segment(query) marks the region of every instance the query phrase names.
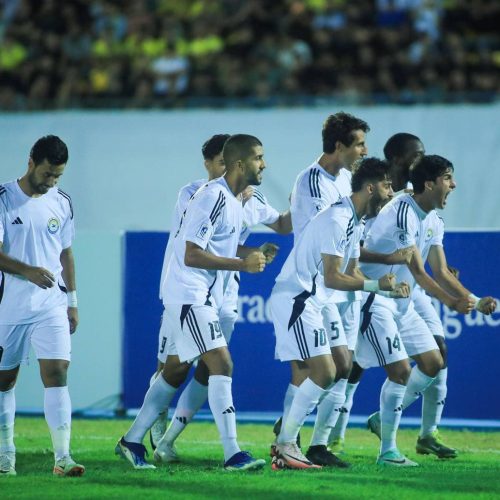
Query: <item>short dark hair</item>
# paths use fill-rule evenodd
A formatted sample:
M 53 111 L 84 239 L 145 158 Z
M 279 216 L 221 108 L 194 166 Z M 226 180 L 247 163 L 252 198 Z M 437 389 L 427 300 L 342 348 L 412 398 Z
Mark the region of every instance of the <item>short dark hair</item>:
M 230 136 L 225 143 L 223 149 L 223 156 L 226 167 L 226 169 L 230 168 L 236 161 L 248 158 L 252 153 L 252 149 L 257 146 L 262 146 L 261 141 L 255 136 L 244 134 L 236 134 Z
M 412 134 L 408 133 L 397 133 L 389 138 L 385 145 L 383 150 L 386 160 L 391 161 L 396 157 L 400 157 L 404 155 L 407 144 L 414 141 L 422 142 L 420 138 Z
M 413 186 L 413 190 L 415 194 L 423 193 L 425 189 L 425 182 L 430 181 L 435 182 L 437 178 L 445 174 L 449 170 L 454 171 L 453 165 L 449 160 L 437 155 L 424 155 L 418 163 L 410 168 L 410 181 Z
M 370 157 L 368 158 L 364 158 L 356 167 L 353 172 L 351 184 L 353 192 L 359 192 L 366 182 L 379 182 L 389 178 L 390 166 L 388 162 L 374 157 Z
M 345 112 L 338 112 L 338 113 L 328 116 L 323 125 L 322 133 L 323 145 L 323 153 L 330 154 L 334 152 L 338 141 L 347 146 L 351 145 L 354 139 L 354 131 L 361 130 L 366 133 L 371 129 L 366 122 Z
M 203 144 L 202 149 L 202 153 L 205 160 L 211 160 L 217 155 L 222 152 L 224 145 L 226 141 L 230 136 L 230 134 L 215 134 Z
M 66 144 L 58 137 L 54 135 L 46 135 L 37 140 L 31 149 L 30 153 L 30 157 L 33 161 L 35 165 L 38 165 L 45 160 L 47 160 L 49 164 L 54 166 L 59 165 L 66 164 L 68 160 L 68 150 Z

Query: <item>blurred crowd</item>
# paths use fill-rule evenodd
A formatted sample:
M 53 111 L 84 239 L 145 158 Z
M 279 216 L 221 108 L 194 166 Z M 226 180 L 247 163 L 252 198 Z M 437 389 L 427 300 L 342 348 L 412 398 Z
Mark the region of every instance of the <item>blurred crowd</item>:
M 130 0 L 0 0 L 0 110 L 21 110 L 96 107 L 143 108 L 151 107 L 248 105 L 255 106 L 314 104 L 330 98 L 350 103 L 489 102 L 498 98 L 500 86 L 500 0 Z

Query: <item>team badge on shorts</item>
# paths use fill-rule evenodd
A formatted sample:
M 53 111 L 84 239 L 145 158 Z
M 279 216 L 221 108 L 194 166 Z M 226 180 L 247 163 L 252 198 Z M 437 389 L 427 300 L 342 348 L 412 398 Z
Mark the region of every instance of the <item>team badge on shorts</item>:
M 54 234 L 58 231 L 60 227 L 60 223 L 58 219 L 54 217 L 53 217 L 48 220 L 47 226 L 49 233 Z

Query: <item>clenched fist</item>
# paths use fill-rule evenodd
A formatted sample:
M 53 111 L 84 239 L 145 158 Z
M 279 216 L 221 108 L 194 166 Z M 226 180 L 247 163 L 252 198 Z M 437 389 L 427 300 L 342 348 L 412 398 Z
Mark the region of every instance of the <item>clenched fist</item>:
M 392 273 L 388 273 L 380 278 L 378 281 L 380 291 L 381 290 L 390 291 L 394 290 L 396 283 L 396 278 L 394 274 Z
M 266 263 L 266 258 L 264 254 L 260 251 L 254 251 L 249 254 L 244 260 L 244 271 L 250 273 L 256 273 L 261 272 L 264 270 Z

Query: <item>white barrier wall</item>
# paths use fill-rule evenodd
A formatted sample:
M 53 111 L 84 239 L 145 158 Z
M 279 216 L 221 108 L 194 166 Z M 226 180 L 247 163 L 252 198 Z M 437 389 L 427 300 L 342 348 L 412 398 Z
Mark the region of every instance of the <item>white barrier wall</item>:
M 340 110 L 326 107 L 311 109 L 270 110 L 212 110 L 159 112 L 60 112 L 25 114 L 0 114 L 0 150 L 2 154 L 0 183 L 19 176 L 25 171 L 30 147 L 38 137 L 50 133 L 58 135 L 68 143 L 70 160 L 60 186 L 73 197 L 77 229 L 76 252 L 81 325 L 74 342 L 70 382 L 74 406 L 80 408 L 120 391 L 120 323 L 121 285 L 120 232 L 125 229 L 167 230 L 178 189 L 187 182 L 204 176 L 200 145 L 214 133 L 251 133 L 263 141 L 268 166 L 261 189 L 276 208 L 285 210 L 295 176 L 321 154 L 321 128 L 326 115 Z M 500 170 L 497 166 L 497 155 L 500 150 L 500 105 L 479 106 L 381 107 L 342 109 L 365 119 L 371 127 L 367 140 L 370 155 L 381 156 L 384 143 L 394 133 L 404 131 L 420 136 L 429 152 L 447 156 L 455 165 L 458 190 L 450 199 L 444 215 L 448 228 L 498 228 L 498 189 L 500 185 Z M 41 393 L 36 364 L 24 370 L 17 391 L 18 407 L 41 407 Z

